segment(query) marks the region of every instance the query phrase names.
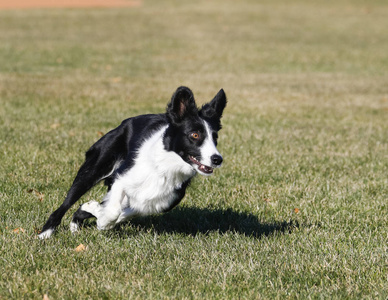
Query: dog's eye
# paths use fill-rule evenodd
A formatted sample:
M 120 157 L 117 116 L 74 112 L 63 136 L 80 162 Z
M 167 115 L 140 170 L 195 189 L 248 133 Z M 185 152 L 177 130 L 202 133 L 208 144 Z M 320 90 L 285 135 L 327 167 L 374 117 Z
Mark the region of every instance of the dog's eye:
M 191 138 L 195 139 L 199 139 L 199 133 L 198 132 L 194 132 L 190 134 Z

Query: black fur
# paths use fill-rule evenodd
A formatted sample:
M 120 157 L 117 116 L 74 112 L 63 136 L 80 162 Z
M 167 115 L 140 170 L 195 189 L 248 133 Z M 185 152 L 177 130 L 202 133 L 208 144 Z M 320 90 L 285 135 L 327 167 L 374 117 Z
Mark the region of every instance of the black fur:
M 91 147 L 86 153 L 85 161 L 80 168 L 72 185 L 62 205 L 52 213 L 43 227 L 42 232 L 50 229 L 54 230 L 60 223 L 67 210 L 98 182 L 104 179 L 109 191 L 116 177 L 132 168 L 137 156 L 137 152 L 144 141 L 163 126 L 168 125 L 162 142 L 166 151 L 173 151 L 180 155 L 184 161 L 191 164 L 189 156 L 197 157 L 201 154 L 191 146 L 195 143 L 198 147 L 203 141 L 202 137 L 195 140 L 188 138 L 190 132 L 196 132 L 203 135 L 205 130 L 201 117 L 210 124 L 213 133 L 213 137 L 217 138 L 217 133 L 221 128 L 220 118 L 226 105 L 226 97 L 222 89 L 209 104 L 205 104 L 200 111 L 196 106 L 193 94 L 188 87 L 179 87 L 173 95 L 165 114 L 142 115 L 124 120 L 121 125 L 106 134 Z M 176 192 L 177 198 L 165 211 L 170 210 L 178 204 L 185 195 L 185 191 L 190 182 L 189 178 Z M 80 225 L 84 219 L 94 216 L 79 209 L 74 215 L 73 221 Z

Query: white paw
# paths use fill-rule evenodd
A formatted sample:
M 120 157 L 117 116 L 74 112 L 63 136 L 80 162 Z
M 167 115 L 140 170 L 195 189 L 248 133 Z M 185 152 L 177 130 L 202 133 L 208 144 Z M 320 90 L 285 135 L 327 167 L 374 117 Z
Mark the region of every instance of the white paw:
M 72 233 L 76 233 L 78 230 L 79 229 L 79 225 L 76 223 L 75 222 L 71 222 L 69 226 L 70 230 Z
M 54 230 L 55 229 L 49 229 L 47 230 L 46 230 L 42 232 L 38 235 L 39 239 L 43 239 L 41 240 L 49 238 L 51 238 L 49 237 L 53 234 Z
M 94 200 L 91 201 L 86 203 L 81 206 L 81 209 L 92 214 L 93 215 L 97 217 L 101 208 L 101 204 Z
M 97 226 L 98 230 L 109 230 L 113 228 L 115 226 L 116 222 L 114 221 L 109 222 L 105 219 L 106 220 L 97 219 Z

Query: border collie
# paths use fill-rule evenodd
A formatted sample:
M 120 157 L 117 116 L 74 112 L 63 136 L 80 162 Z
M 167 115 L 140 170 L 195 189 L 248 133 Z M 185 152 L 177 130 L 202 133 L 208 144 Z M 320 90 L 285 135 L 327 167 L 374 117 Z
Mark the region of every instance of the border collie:
M 87 151 L 85 161 L 80 168 L 63 204 L 51 214 L 39 235 L 41 239 L 49 238 L 60 223 L 64 215 L 76 201 L 101 180 L 105 180 L 108 191 L 102 202 L 92 201 L 81 205 L 74 214 L 70 226 L 71 232 L 76 232 L 85 219 L 93 217 L 97 218 L 97 228 L 101 230 L 111 229 L 117 224 L 135 216 L 167 212 L 176 206 L 181 201 L 192 178 L 198 173 L 202 175 L 212 175 L 213 169 L 221 166 L 223 159 L 216 147 L 217 143 L 218 132 L 221 128 L 220 120 L 227 101 L 224 91 L 220 90 L 211 102 L 203 105 L 201 109 L 197 108 L 192 91 L 186 87 L 179 87 L 173 95 L 171 101 L 167 106 L 166 113 L 142 115 L 124 120 L 120 126 L 106 134 Z

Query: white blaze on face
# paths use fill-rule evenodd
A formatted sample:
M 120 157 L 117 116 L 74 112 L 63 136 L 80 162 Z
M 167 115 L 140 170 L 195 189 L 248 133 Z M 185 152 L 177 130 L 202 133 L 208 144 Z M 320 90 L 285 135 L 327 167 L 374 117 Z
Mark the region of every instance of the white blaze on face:
M 201 155 L 201 159 L 200 163 L 207 166 L 212 167 L 217 167 L 215 166 L 214 166 L 211 160 L 212 155 L 217 155 L 221 156 L 216 147 L 211 130 L 209 124 L 205 121 L 203 121 L 205 128 L 206 132 L 206 136 L 200 148 Z

